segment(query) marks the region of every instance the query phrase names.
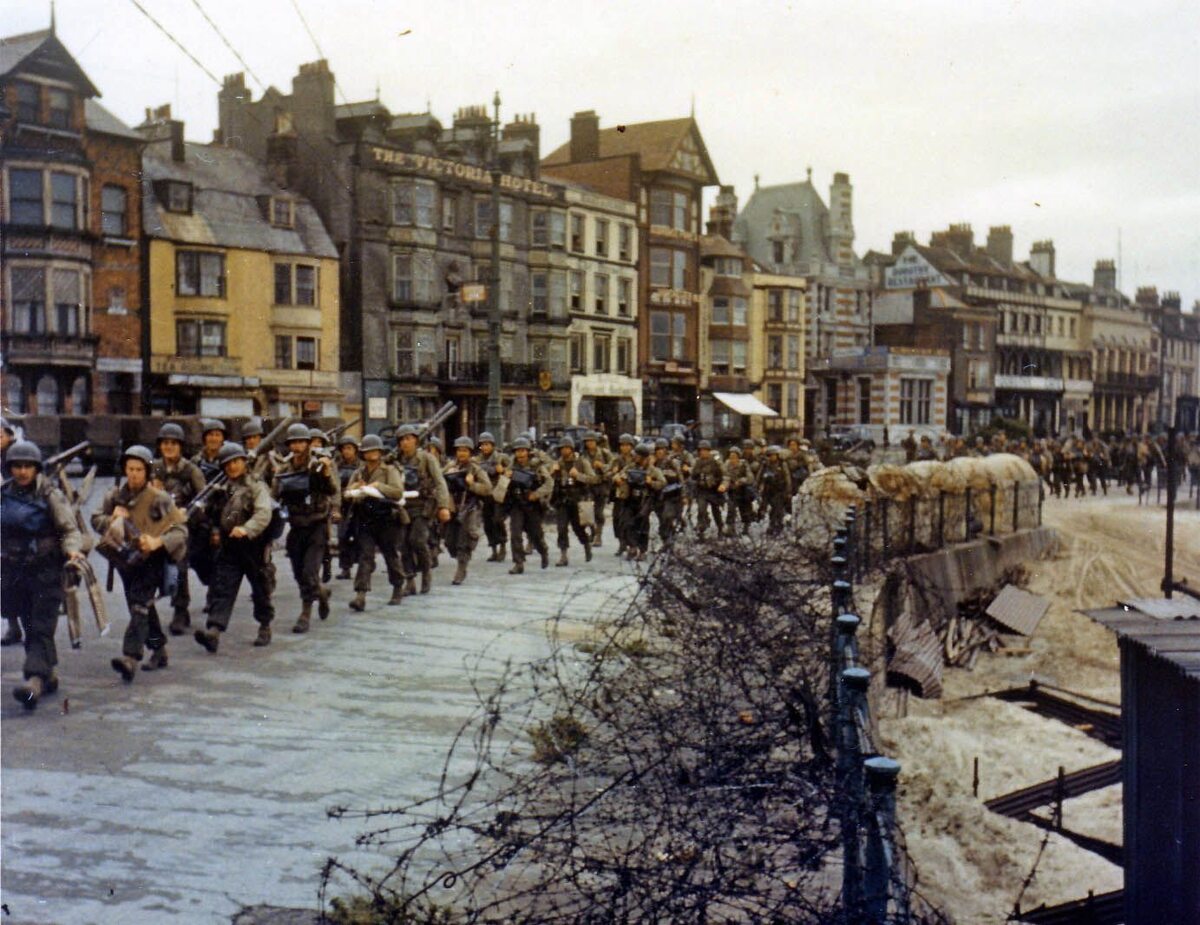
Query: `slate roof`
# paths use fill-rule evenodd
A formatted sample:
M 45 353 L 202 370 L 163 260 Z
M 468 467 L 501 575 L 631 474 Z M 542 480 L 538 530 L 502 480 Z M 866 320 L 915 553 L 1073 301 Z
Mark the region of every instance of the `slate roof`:
M 785 222 L 787 235 L 799 240 L 800 248 L 792 264 L 810 265 L 813 260 L 834 261 L 828 246 L 828 209 L 810 180 L 796 183 L 756 188 L 738 215 L 734 228 L 734 239 L 757 261 L 767 266 L 774 266 L 770 237 L 776 211 L 780 212 Z
M 338 253 L 313 206 L 307 200 L 272 183 L 263 166 L 239 150 L 213 145 L 185 143 L 185 162 L 178 163 L 170 159 L 169 142 L 148 145 L 143 156 L 143 213 L 145 230 L 148 236 L 176 241 L 337 259 Z M 154 180 L 177 179 L 194 184 L 193 211 L 189 214 L 168 212 L 154 193 Z M 256 197 L 284 194 L 294 201 L 294 228 L 278 228 L 268 222 Z
M 334 110 L 335 119 L 360 118 L 379 115 L 388 116 L 390 111 L 378 100 L 365 101 L 335 105 Z
M 52 30 L 47 29 L 8 37 L 0 38 L 0 77 L 5 77 L 23 65 L 28 67 L 36 62 L 28 61 L 32 56 L 58 56 L 62 64 L 80 86 L 86 96 L 100 96 L 99 92 Z
M 125 138 L 141 142 L 143 137 L 94 100 L 89 98 L 84 101 L 86 127 L 90 131 Z
M 740 259 L 745 259 L 747 255 L 736 245 L 720 235 L 702 235 L 700 245 L 702 258 L 713 257 L 728 257 Z
M 687 135 L 694 130 L 699 143 L 699 152 L 712 183 L 718 182 L 716 171 L 703 144 L 694 117 L 652 121 L 599 130 L 599 157 L 604 158 L 639 155 L 642 170 L 651 172 L 672 169 L 671 161 L 677 149 Z M 541 161 L 544 166 L 571 164 L 569 141 L 554 150 Z

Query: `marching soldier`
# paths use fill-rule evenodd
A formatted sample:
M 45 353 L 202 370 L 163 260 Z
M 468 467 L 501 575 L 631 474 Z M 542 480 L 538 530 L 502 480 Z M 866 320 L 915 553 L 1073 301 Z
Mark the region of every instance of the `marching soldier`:
M 35 708 L 41 695 L 56 692 L 59 683 L 55 670 L 57 655 L 54 639 L 59 611 L 64 601 L 63 567 L 68 560 L 82 558 L 82 537 L 75 517 L 63 493 L 41 474 L 42 458 L 39 448 L 31 442 L 17 441 L 10 446 L 4 458 L 5 472 L 12 480 L 0 490 L 0 601 L 7 617 L 23 626 L 25 657 L 23 669 L 24 683 L 14 688 L 13 695 L 28 711 Z
M 530 441 L 524 436 L 513 441 L 513 459 L 510 473 L 510 482 L 504 503 L 508 518 L 513 561 L 509 574 L 518 575 L 524 573 L 525 549 L 524 536 L 540 554 L 542 569 L 549 566 L 549 554 L 543 531 L 543 501 L 549 497 L 554 485 L 549 476 L 549 471 L 532 457 Z
M 205 477 L 197 465 L 182 456 L 184 433 L 180 424 L 166 423 L 161 427 L 157 436 L 158 459 L 152 464 L 151 477 L 155 487 L 169 495 L 178 511 L 184 513 L 192 500 L 206 485 Z M 204 514 L 199 514 L 185 527 L 187 552 L 183 560 L 179 564 L 179 574 L 172 600 L 173 616 L 168 629 L 171 635 L 181 636 L 190 625 L 190 593 L 188 577 L 189 565 L 193 558 L 201 564 L 196 574 L 207 584 L 211 562 L 211 526 Z
M 761 501 L 761 509 L 765 510 L 769 518 L 768 533 L 772 535 L 779 533 L 782 528 L 784 515 L 789 511 L 792 491 L 789 471 L 781 458 L 782 452 L 780 446 L 772 445 L 765 450 L 765 457 L 760 466 L 757 477 L 757 485 Z
M 401 557 L 405 531 L 409 523 L 409 513 L 403 505 L 405 491 L 404 478 L 396 467 L 383 461 L 383 442 L 377 434 L 368 434 L 361 442 L 362 465 L 349 480 L 346 494 L 358 494 L 363 489 L 372 489 L 382 497 L 365 496 L 357 498 L 352 502 L 353 529 L 357 536 L 358 564 L 354 582 L 355 596 L 349 607 L 358 612 L 364 611 L 374 569 L 377 550 L 382 552 L 392 589 L 388 605 L 399 605 L 403 599 L 405 578 Z
M 155 459 L 147 447 L 136 445 L 126 449 L 120 460 L 125 482 L 110 489 L 92 518 L 92 529 L 102 537 L 97 549 L 113 562 L 121 576 L 130 619 L 122 644 L 122 655 L 111 660 L 112 667 L 127 682 L 133 682 L 139 663 L 145 672 L 168 667 L 167 640 L 155 606 L 169 561 L 181 562 L 186 556 L 188 539 L 183 512 L 175 504 L 170 494 L 151 482 Z M 142 663 L 146 647 L 150 649 L 150 658 Z M 186 581 L 186 564 L 181 577 Z
M 468 436 L 461 436 L 454 441 L 454 455 L 443 472 L 453 507 L 453 517 L 446 526 L 446 541 L 448 550 L 458 563 L 452 584 L 459 585 L 465 580 L 470 560 L 483 530 L 482 521 L 485 499 L 491 499 L 492 483 L 484 469 L 473 457 L 475 442 Z
M 718 535 L 724 534 L 724 528 L 722 507 L 728 489 L 724 468 L 720 460 L 713 456 L 710 442 L 702 439 L 698 444 L 698 458 L 691 470 L 691 480 L 694 487 L 694 496 L 698 506 L 697 521 L 698 537 L 703 538 L 708 527 L 710 516 L 715 523 Z
M 200 424 L 202 435 L 202 447 L 192 459 L 193 463 L 199 467 L 207 483 L 212 481 L 221 473 L 222 468 L 219 462 L 219 453 L 226 440 L 226 429 L 224 423 L 217 419 L 201 419 Z
M 726 534 L 732 536 L 737 533 L 737 521 L 741 520 L 741 533 L 748 536 L 750 525 L 754 518 L 753 505 L 755 494 L 755 477 L 748 464 L 742 457 L 742 450 L 737 445 L 730 447 L 727 455 L 726 472 L 727 491 L 730 499 L 730 508 Z
M 569 531 L 573 532 L 584 548 L 586 562 L 592 560 L 591 539 L 580 521 L 579 503 L 591 494 L 591 488 L 600 480 L 589 461 L 576 453 L 573 439 L 564 435 L 558 442 L 559 459 L 551 466 L 549 473 L 553 486 L 550 501 L 555 511 L 560 557 L 556 567 L 568 566 Z
M 332 524 L 340 519 L 340 502 L 326 523 L 326 540 L 325 549 L 321 564 L 320 581 L 324 584 L 328 584 L 332 579 L 332 545 L 331 534 Z M 328 446 L 328 438 L 325 431 L 315 426 L 310 429 L 310 453 L 317 458 L 332 458 L 334 452 Z
M 444 524 L 438 520 L 432 518 L 428 524 L 428 543 L 430 568 L 438 568 L 444 530 Z M 446 457 L 441 439 L 435 436 L 430 436 L 425 443 L 425 450 L 432 455 L 443 473 L 449 461 Z
M 621 472 L 635 464 L 634 447 L 636 442 L 631 434 L 623 433 L 618 437 L 618 452 L 609 463 L 606 474 L 608 482 L 612 485 L 613 507 L 613 526 L 617 544 L 616 556 L 621 557 L 626 551 L 626 538 L 628 534 L 628 526 L 626 522 L 629 515 L 629 505 L 623 502 L 618 488 L 617 477 Z
M 809 474 L 808 456 L 801 443 L 799 438 L 792 436 L 787 441 L 788 450 L 786 463 L 791 479 L 791 490 L 793 497 Z
M 488 562 L 503 562 L 506 556 L 507 534 L 502 506 L 489 496 L 483 500 L 482 511 L 483 526 L 491 551 Z M 494 437 L 491 433 L 485 431 L 479 435 L 477 461 L 493 484 L 504 474 L 509 462 L 507 455 L 497 452 Z
M 191 520 L 189 551 L 189 565 L 203 584 L 210 587 L 218 548 L 210 541 L 214 529 L 215 513 L 213 506 L 219 501 L 219 494 L 214 494 L 211 501 L 203 508 L 189 513 Z M 219 462 L 219 453 L 225 442 L 225 424 L 217 419 L 201 419 L 202 448 L 190 461 L 199 468 L 207 484 L 221 475 L 222 468 Z
M 428 593 L 431 587 L 430 522 L 435 518 L 441 523 L 446 523 L 450 516 L 450 500 L 440 465 L 432 454 L 419 448 L 418 441 L 419 427 L 409 424 L 401 427 L 397 432 L 399 444 L 396 465 L 403 473 L 405 490 L 416 490 L 419 495 L 408 507 L 410 524 L 404 538 L 404 553 L 406 570 L 409 575 L 406 592 L 415 593 L 414 575 L 419 571 L 421 575 L 421 594 Z
M 917 457 L 917 441 L 915 437 L 915 430 L 909 429 L 905 438 L 901 441 L 901 445 L 904 451 L 906 463 L 915 461 Z
M 14 427 L 4 418 L 0 416 L 0 471 L 7 471 L 4 465 L 5 458 L 9 447 L 15 442 L 16 436 Z M 5 617 L 7 628 L 3 636 L 0 640 L 0 646 L 8 646 L 22 642 L 22 633 L 18 619 L 14 617 Z
M 351 527 L 351 520 L 344 509 L 337 523 L 337 538 L 339 571 L 337 577 L 340 581 L 352 578 L 351 570 L 353 565 L 357 560 L 357 542 Z M 352 436 L 344 435 L 339 438 L 337 446 L 338 459 L 337 468 L 340 492 L 344 494 L 352 477 L 360 465 L 358 439 Z
M 265 485 L 250 473 L 247 453 L 238 443 L 229 443 L 222 446 L 219 460 L 228 480 L 213 527 L 210 543 L 218 549 L 210 589 L 210 607 L 205 628 L 195 630 L 195 639 L 210 653 L 217 653 L 221 634 L 227 630 L 235 600 L 243 578 L 250 584 L 254 618 L 260 626 L 253 644 L 259 647 L 269 645 L 274 614 L 267 563 L 272 510 L 270 494 Z
M 606 522 L 605 507 L 611 495 L 612 485 L 608 473 L 609 467 L 613 460 L 613 453 L 597 431 L 590 431 L 585 434 L 582 454 L 591 465 L 597 476 L 597 482 L 590 488 L 594 507 L 594 527 L 592 533 L 592 545 L 597 548 L 601 547 L 602 535 Z
M 691 471 L 696 458 L 686 449 L 686 441 L 681 434 L 677 433 L 670 438 L 669 457 L 674 460 L 682 475 L 681 481 L 682 485 L 680 513 L 677 523 L 677 529 L 680 525 L 690 523 L 690 513 L 693 501 L 692 494 Z
M 653 495 L 664 487 L 666 483 L 662 473 L 653 462 L 654 448 L 650 443 L 638 443 L 634 450 L 632 463 L 619 471 L 613 478 L 618 504 L 624 508 L 623 520 L 625 532 L 624 543 L 627 559 L 640 561 L 644 558 L 649 546 L 650 517 L 654 507 Z
M 928 435 L 923 435 L 920 439 L 916 455 L 916 461 L 930 461 L 938 459 L 937 454 L 931 439 Z
M 338 514 L 340 502 L 340 485 L 333 471 L 333 460 L 328 456 L 316 457 L 311 450 L 312 437 L 308 427 L 300 423 L 289 426 L 287 440 L 290 456 L 275 472 L 271 494 L 286 509 L 289 528 L 285 547 L 301 599 L 301 613 L 291 631 L 298 634 L 307 633 L 310 627 L 312 604 L 317 601 L 319 618 L 323 620 L 328 618 L 330 591 L 321 585 L 321 570 L 327 549 L 330 518 Z
M 239 430 L 239 440 L 247 453 L 257 455 L 264 435 L 264 431 L 261 421 L 255 418 L 243 423 Z
M 663 476 L 665 484 L 657 493 L 656 509 L 659 522 L 659 539 L 665 547 L 673 542 L 683 510 L 685 473 L 681 459 L 668 453 L 669 445 L 665 439 L 659 438 L 655 443 L 654 458 L 655 466 Z

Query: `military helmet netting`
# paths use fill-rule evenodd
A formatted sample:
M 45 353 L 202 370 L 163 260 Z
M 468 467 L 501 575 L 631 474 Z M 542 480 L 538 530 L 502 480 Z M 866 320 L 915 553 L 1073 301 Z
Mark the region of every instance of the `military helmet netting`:
M 310 428 L 302 423 L 294 423 L 288 427 L 286 434 L 286 442 L 297 441 L 311 441 L 311 436 Z
M 262 436 L 264 432 L 261 421 L 257 419 L 252 419 L 243 423 L 240 429 L 240 435 L 242 439 L 251 436 Z
M 40 468 L 43 462 L 41 450 L 32 441 L 22 440 L 14 443 L 10 446 L 5 458 L 5 467 L 10 466 L 14 463 L 19 462 L 31 463 L 35 464 Z
M 427 442 L 430 447 L 435 447 L 440 451 L 444 449 L 443 443 L 440 438 L 435 436 L 429 438 Z
M 671 444 L 677 443 L 684 444 L 686 441 L 682 434 L 676 432 L 670 439 Z
M 479 435 L 477 443 L 481 445 L 484 443 L 490 443 L 494 446 L 496 441 L 492 433 L 485 431 Z
M 162 425 L 157 436 L 157 441 L 168 440 L 174 440 L 181 443 L 184 443 L 184 432 L 182 426 L 173 422 L 169 422 Z
M 229 442 L 223 445 L 218 455 L 218 463 L 222 466 L 235 459 L 247 459 L 247 452 L 241 444 L 234 442 Z
M 779 455 L 783 452 L 780 446 L 772 444 L 766 448 L 766 455 Z
M 751 438 L 747 438 L 742 440 L 741 446 L 744 448 L 752 448 L 755 446 L 755 442 Z

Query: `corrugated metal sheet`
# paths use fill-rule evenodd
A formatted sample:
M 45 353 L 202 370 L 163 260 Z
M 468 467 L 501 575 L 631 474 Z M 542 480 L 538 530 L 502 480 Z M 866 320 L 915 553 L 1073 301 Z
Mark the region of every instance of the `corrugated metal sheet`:
M 1006 628 L 1014 632 L 1027 637 L 1033 635 L 1048 609 L 1049 600 L 1010 584 L 1005 586 L 987 608 L 986 614 Z
M 1152 655 L 1170 664 L 1188 677 L 1200 682 L 1200 619 L 1160 619 L 1126 606 L 1101 610 L 1085 611 L 1086 615 Z
M 1176 598 L 1166 599 L 1134 599 L 1119 601 L 1118 603 L 1160 620 L 1193 619 L 1200 619 L 1200 601 L 1184 596 Z
M 894 653 L 887 666 L 888 676 L 904 678 L 916 686 L 919 696 L 926 698 L 940 698 L 943 690 L 943 645 L 930 623 L 926 620 L 916 621 L 910 609 L 906 608 L 887 633 L 894 647 Z

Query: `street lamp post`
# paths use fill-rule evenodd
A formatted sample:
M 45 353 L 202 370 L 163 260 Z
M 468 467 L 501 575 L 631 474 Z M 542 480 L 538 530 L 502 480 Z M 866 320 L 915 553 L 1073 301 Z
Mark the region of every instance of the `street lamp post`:
M 499 115 L 500 99 L 498 90 L 493 97 L 494 117 L 492 128 L 491 163 L 491 261 L 488 298 L 488 395 L 485 416 L 486 429 L 503 442 L 503 411 L 501 393 L 501 331 L 502 325 L 500 295 L 501 276 L 500 261 L 500 192 L 501 170 L 499 153 L 500 127 Z

